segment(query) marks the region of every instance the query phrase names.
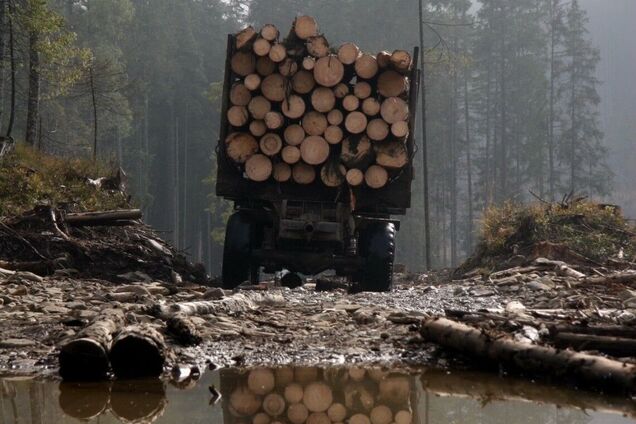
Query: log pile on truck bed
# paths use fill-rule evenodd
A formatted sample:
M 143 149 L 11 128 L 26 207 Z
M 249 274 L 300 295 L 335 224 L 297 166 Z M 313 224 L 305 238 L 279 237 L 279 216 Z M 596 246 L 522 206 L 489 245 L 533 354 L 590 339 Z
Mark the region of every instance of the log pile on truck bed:
M 288 36 L 281 41 L 279 31 L 274 25 L 266 25 L 257 31 L 251 26 L 234 35 L 235 45 L 230 60 L 233 77 L 225 116 L 231 128 L 223 143 L 226 156 L 244 172 L 245 177 L 254 182 L 272 181 L 308 186 L 317 180 L 328 187 L 346 186 L 379 189 L 384 187 L 410 163 L 410 153 L 406 141 L 412 129 L 409 101 L 412 70 L 416 65 L 411 54 L 403 50 L 373 54 L 362 52 L 356 44 L 348 42 L 338 46 L 331 46 L 312 17 L 300 16 L 294 22 Z

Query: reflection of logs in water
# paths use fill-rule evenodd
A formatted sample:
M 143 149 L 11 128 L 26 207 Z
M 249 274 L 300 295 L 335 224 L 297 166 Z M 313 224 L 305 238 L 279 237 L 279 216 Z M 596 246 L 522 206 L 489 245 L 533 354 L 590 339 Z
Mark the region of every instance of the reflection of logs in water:
M 347 369 L 333 369 L 304 368 L 267 370 L 261 367 L 250 371 L 221 371 L 222 391 L 224 395 L 224 414 L 226 423 L 242 423 L 265 424 L 281 422 L 288 422 L 294 424 L 327 424 L 347 422 L 351 424 L 410 424 L 414 422 L 413 411 L 413 378 L 403 374 L 386 372 L 381 370 Z
M 111 412 L 122 422 L 142 423 L 152 423 L 162 416 L 165 410 L 167 403 L 164 383 L 159 380 L 146 380 L 142 381 L 114 381 L 111 392 L 110 405 Z
M 121 422 L 140 423 L 152 423 L 162 416 L 167 404 L 164 383 L 160 380 L 132 381 L 122 381 L 95 383 L 61 383 L 59 387 L 60 392 L 59 399 L 59 405 L 66 415 L 85 421 L 95 418 L 109 411 Z
M 87 383 L 70 383 L 62 382 L 59 387 L 60 391 L 59 404 L 64 413 L 80 420 L 90 420 L 100 415 L 106 411 L 110 396 L 111 382 Z

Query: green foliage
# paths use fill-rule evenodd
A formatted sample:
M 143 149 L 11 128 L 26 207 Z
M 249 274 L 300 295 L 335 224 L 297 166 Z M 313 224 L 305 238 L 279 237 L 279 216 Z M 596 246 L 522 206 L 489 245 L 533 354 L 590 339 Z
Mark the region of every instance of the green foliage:
M 587 201 L 577 201 L 572 203 L 562 204 L 533 204 L 525 206 L 506 201 L 502 206 L 489 208 L 483 217 L 482 238 L 478 251 L 482 260 L 511 256 L 516 251 L 522 251 L 542 242 L 547 242 L 564 246 L 572 251 L 598 262 L 604 262 L 611 258 L 617 258 L 622 255 L 629 260 L 636 257 L 636 241 L 634 231 L 616 208 Z
M 25 33 L 29 34 L 33 33 L 37 34 L 37 43 L 35 47 L 40 55 L 41 74 L 48 83 L 47 88 L 46 98 L 51 98 L 66 93 L 81 76 L 83 71 L 91 60 L 92 54 L 88 48 L 81 48 L 77 46 L 77 34 L 69 30 L 64 17 L 50 8 L 47 0 L 28 0 L 23 3 L 17 2 L 14 14 L 17 22 Z
M 72 159 L 64 159 L 39 152 L 23 144 L 18 144 L 13 152 L 0 163 L 0 217 L 24 212 L 31 209 L 36 205 L 45 203 L 71 211 L 88 211 L 105 210 L 125 207 L 129 206 L 125 195 L 119 192 L 112 192 L 100 189 L 89 183 L 89 179 L 93 180 L 110 175 L 106 167 L 88 160 Z

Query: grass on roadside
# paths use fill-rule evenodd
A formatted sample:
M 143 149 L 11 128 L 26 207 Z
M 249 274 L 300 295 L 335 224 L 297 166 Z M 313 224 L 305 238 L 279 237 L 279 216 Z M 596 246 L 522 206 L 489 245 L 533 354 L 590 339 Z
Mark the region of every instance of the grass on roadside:
M 126 195 L 117 190 L 107 190 L 90 183 L 90 180 L 96 180 L 101 177 L 111 178 L 114 172 L 102 164 L 85 159 L 76 159 L 62 158 L 42 153 L 19 142 L 14 150 L 0 163 L 0 217 L 22 213 L 38 205 L 47 204 L 70 211 L 92 211 L 128 207 L 128 200 Z

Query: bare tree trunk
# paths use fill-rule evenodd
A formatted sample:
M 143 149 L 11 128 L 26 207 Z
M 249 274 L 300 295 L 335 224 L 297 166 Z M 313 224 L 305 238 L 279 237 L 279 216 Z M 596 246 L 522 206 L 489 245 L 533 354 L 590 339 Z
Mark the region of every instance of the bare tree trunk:
M 40 108 L 40 59 L 37 45 L 39 40 L 38 33 L 32 30 L 29 35 L 29 76 L 28 97 L 27 110 L 26 133 L 26 142 L 32 146 L 36 146 L 37 136 L 37 126 L 39 118 Z
M 450 119 L 450 141 L 449 145 L 450 149 L 450 222 L 450 266 L 454 268 L 457 264 L 457 203 L 457 154 L 458 136 L 457 125 L 458 89 L 457 72 L 453 72 L 452 85 L 452 93 L 450 99 L 450 111 L 449 115 Z M 455 38 L 453 48 L 457 52 L 457 41 Z
M 174 190 L 174 222 L 173 226 L 174 230 L 174 241 L 176 249 L 180 248 L 180 158 L 179 123 L 179 118 L 177 117 L 174 122 L 175 122 L 174 142 L 175 162 L 174 177 L 175 175 Z
M 425 60 L 425 55 L 423 31 L 423 7 L 422 0 L 419 0 L 419 19 L 420 53 L 420 60 L 422 69 L 421 74 L 421 112 L 422 126 L 421 130 L 422 138 L 421 146 L 422 154 L 423 190 L 423 195 L 425 243 L 425 269 L 429 271 L 432 267 L 431 260 L 430 216 L 429 203 L 429 184 L 428 161 L 427 131 L 426 110 L 426 95 L 425 72 L 426 67 Z
M 184 247 L 188 246 L 187 240 L 188 232 L 187 226 L 188 224 L 188 184 L 189 186 L 188 177 L 188 129 L 188 117 L 189 115 L 188 104 L 186 101 L 184 129 L 183 166 L 183 219 L 182 244 Z
M 9 2 L 9 12 L 10 12 L 8 20 L 9 26 L 9 45 L 11 85 L 11 90 L 10 111 L 9 120 L 6 132 L 6 137 L 10 140 L 15 118 L 16 90 L 16 68 L 15 51 L 14 28 L 12 14 L 13 10 L 11 2 Z
M 0 132 L 1 134 L 2 127 L 4 108 L 5 84 L 5 67 L 4 67 L 6 51 L 5 49 L 6 41 L 5 37 L 5 33 L 6 1 L 8 0 L 0 0 Z
M 570 115 L 571 123 L 570 146 L 570 192 L 574 193 L 577 188 L 576 181 L 576 138 L 577 134 L 576 111 L 576 92 L 577 82 L 576 78 L 577 70 L 577 59 L 575 54 L 572 59 L 572 69 L 570 79 L 571 77 L 571 96 Z
M 500 190 L 498 190 L 500 200 L 507 198 L 507 166 L 507 139 L 506 135 L 507 115 L 506 94 L 507 96 L 506 85 L 506 59 L 505 26 L 505 18 L 502 16 L 502 27 L 500 37 L 500 82 L 501 86 L 500 99 L 500 115 L 501 119 L 500 124 L 500 156 L 499 160 L 500 174 Z M 505 8 L 503 4 L 501 8 Z M 502 10 L 502 15 L 505 13 Z
M 493 187 L 492 187 L 494 179 L 494 165 L 490 160 L 492 148 L 491 131 L 491 61 L 488 59 L 487 70 L 486 101 L 486 136 L 485 159 L 486 188 L 485 199 L 485 206 L 489 207 L 493 200 Z
M 466 68 L 464 79 L 464 107 L 465 131 L 467 179 L 467 204 L 468 214 L 466 251 L 468 254 L 471 252 L 473 244 L 473 201 L 472 172 L 471 147 L 470 118 L 468 81 L 470 76 L 470 71 Z
M 94 128 L 93 141 L 93 161 L 96 161 L 97 157 L 98 149 L 98 118 L 96 98 L 93 69 L 92 65 L 89 69 L 89 81 L 91 92 L 91 98 L 93 113 Z
M 555 110 L 555 82 L 556 48 L 556 10 L 559 0 L 550 0 L 550 30 L 551 34 L 550 51 L 550 83 L 549 106 L 548 138 L 549 186 L 549 200 L 553 201 L 555 194 L 555 183 L 554 144 Z

